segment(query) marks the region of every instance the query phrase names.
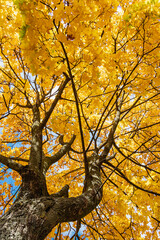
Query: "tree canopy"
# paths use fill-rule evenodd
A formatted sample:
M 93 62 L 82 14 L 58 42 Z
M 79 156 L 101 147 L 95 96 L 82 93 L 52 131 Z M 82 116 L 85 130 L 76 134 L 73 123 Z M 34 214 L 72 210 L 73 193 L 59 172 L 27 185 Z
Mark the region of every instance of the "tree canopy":
M 68 239 L 67 234 L 75 227 L 74 237 L 78 239 L 153 239 L 158 239 L 160 223 L 160 0 L 154 0 L 91 0 L 1 0 L 0 13 L 0 135 L 1 188 L 1 214 L 8 210 L 16 197 L 20 187 L 13 196 L 13 187 L 6 178 L 12 177 L 16 186 L 21 186 L 20 169 L 24 166 L 31 166 L 33 170 L 39 169 L 45 175 L 48 193 L 53 194 L 69 186 L 69 198 L 78 196 L 87 189 L 84 183 L 90 172 L 90 158 L 97 154 L 102 183 L 99 188 L 103 189 L 102 200 L 90 213 L 83 218 L 77 220 L 72 226 L 68 223 L 60 223 L 50 234 L 46 239 Z M 78 237 L 79 228 L 82 227 L 81 236 Z M 42 131 L 36 133 L 38 127 Z

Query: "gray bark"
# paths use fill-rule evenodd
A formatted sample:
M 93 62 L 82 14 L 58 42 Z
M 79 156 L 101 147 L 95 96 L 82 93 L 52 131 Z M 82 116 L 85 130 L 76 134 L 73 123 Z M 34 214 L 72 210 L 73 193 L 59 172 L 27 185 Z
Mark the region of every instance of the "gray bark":
M 85 184 L 85 192 L 77 197 L 67 198 L 68 192 L 68 186 L 64 187 L 60 192 L 49 196 L 47 192 L 46 184 L 45 179 L 42 175 L 35 173 L 35 170 L 32 170 L 28 167 L 24 167 L 23 171 L 21 171 L 22 180 L 23 180 L 20 193 L 15 202 L 11 208 L 2 218 L 0 224 L 0 240 L 39 240 L 44 239 L 49 233 L 58 223 L 74 221 L 78 220 L 85 216 L 93 210 L 99 203 L 101 201 L 102 195 L 101 183 L 99 167 L 99 161 L 97 157 L 93 155 L 89 160 L 89 176 L 87 176 Z

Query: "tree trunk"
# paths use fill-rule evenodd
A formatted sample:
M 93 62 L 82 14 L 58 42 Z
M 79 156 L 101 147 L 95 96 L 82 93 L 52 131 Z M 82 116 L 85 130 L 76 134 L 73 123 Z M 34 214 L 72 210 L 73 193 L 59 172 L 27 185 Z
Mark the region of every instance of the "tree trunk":
M 47 198 L 45 199 L 40 198 L 32 199 L 29 200 L 24 198 L 20 198 L 6 214 L 2 217 L 2 221 L 0 225 L 0 232 L 1 240 L 33 240 L 44 239 L 56 224 L 56 222 L 51 225 L 47 223 L 47 219 L 46 221 L 45 216 L 52 205 L 54 205 L 54 200 L 52 199 L 48 200 Z
M 61 191 L 55 194 L 49 196 L 47 191 L 45 177 L 40 173 L 36 172 L 28 167 L 24 167 L 21 171 L 22 181 L 21 189 L 19 194 L 15 202 L 11 208 L 2 218 L 0 224 L 0 239 L 3 240 L 43 240 L 49 233 L 58 223 L 74 221 L 78 220 L 85 216 L 89 213 L 98 205 L 101 200 L 102 196 L 99 161 L 96 156 L 92 156 L 89 160 L 89 174 L 86 178 L 85 183 L 84 193 L 77 197 L 68 198 L 68 192 L 69 186 L 63 187 Z

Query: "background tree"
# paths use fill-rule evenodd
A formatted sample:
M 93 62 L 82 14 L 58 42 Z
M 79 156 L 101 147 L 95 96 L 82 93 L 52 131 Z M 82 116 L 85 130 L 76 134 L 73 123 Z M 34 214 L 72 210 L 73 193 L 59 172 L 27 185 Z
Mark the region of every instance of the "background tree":
M 1 178 L 2 182 L 1 193 L 1 213 L 3 214 L 0 225 L 1 239 L 51 239 L 107 239 L 158 239 L 160 219 L 160 127 L 160 24 L 160 4 L 158 0 L 110 1 L 68 0 L 70 1 L 53 0 L 2 0 L 0 10 L 0 55 L 1 59 L 0 74 L 0 105 L 1 113 L 0 117 L 1 131 L 0 146 Z M 12 197 L 13 190 L 7 179 L 9 176 L 13 179 L 17 189 Z M 78 233 L 80 227 L 84 230 L 79 237 Z M 73 227 L 75 232 L 69 237 Z M 69 223 L 74 221 L 73 226 Z

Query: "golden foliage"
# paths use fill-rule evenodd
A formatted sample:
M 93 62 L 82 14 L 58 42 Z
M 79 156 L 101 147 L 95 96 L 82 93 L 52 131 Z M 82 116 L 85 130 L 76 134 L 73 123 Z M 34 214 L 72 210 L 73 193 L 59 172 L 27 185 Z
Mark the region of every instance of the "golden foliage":
M 29 158 L 31 137 L 32 111 L 29 107 L 29 102 L 33 105 L 37 103 L 37 99 L 41 100 L 40 114 L 43 119 L 57 93 L 59 87 L 64 80 L 66 75 L 73 77 L 78 98 L 85 145 L 89 157 L 95 147 L 99 147 L 105 142 L 112 124 L 116 110 L 116 103 L 118 98 L 124 91 L 124 98 L 121 113 L 121 120 L 114 136 L 117 149 L 114 145 L 111 151 L 117 155 L 110 162 L 119 168 L 121 174 L 106 164 L 102 165 L 103 195 L 103 200 L 96 210 L 87 216 L 82 222 L 85 227 L 81 234 L 82 239 L 158 239 L 159 235 L 158 229 L 160 218 L 160 199 L 158 195 L 143 191 L 145 189 L 160 194 L 160 167 L 159 163 L 160 155 L 160 64 L 160 0 L 134 0 L 110 1 L 70 0 L 66 1 L 56 0 L 1 0 L 0 13 L 0 98 L 1 154 L 7 156 Z M 58 191 L 66 184 L 70 184 L 70 196 L 77 196 L 82 188 L 84 176 L 83 155 L 82 157 L 81 139 L 74 95 L 71 82 L 69 82 L 64 91 L 43 132 L 43 153 L 49 156 L 61 149 L 57 138 L 61 133 L 68 141 L 74 133 L 77 137 L 72 147 L 75 151 L 66 156 L 50 168 L 47 174 L 48 188 L 50 194 Z M 6 199 L 11 197 L 11 188 L 5 179 L 5 174 L 1 190 L 2 210 L 6 203 Z M 16 173 L 9 173 L 18 185 L 20 180 Z M 62 228 L 62 233 L 68 231 L 68 225 L 64 224 Z M 49 237 L 55 235 L 54 230 Z M 1 170 L 3 175 L 4 165 Z

